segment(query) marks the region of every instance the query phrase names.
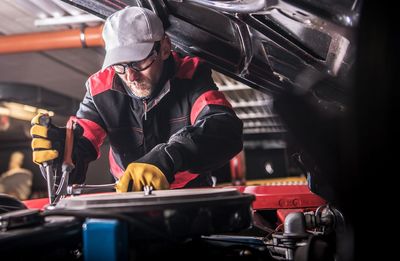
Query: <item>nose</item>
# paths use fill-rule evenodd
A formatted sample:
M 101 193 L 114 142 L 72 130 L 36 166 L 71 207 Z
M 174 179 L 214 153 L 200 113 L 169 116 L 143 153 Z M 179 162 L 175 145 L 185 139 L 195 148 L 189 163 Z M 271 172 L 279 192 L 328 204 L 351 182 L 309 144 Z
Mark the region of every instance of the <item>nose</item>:
M 133 69 L 129 67 L 127 68 L 126 69 L 127 80 L 131 82 L 132 82 L 138 79 L 139 77 L 139 72 L 138 72 Z

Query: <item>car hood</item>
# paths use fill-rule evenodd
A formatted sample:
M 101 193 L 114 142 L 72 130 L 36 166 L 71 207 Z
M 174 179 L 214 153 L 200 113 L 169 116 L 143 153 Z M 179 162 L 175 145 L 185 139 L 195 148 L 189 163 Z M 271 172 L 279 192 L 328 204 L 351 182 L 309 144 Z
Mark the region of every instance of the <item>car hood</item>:
M 114 12 L 127 6 L 139 5 L 151 9 L 161 17 L 174 49 L 182 53 L 199 56 L 209 63 L 212 68 L 254 88 L 273 95 L 289 90 L 313 93 L 319 100 L 337 103 L 341 106 L 345 104 L 349 91 L 347 87 L 355 58 L 355 33 L 359 18 L 360 2 L 356 0 L 350 1 L 337 1 L 327 0 L 321 1 L 299 0 L 295 1 L 239 0 L 226 1 L 194 0 L 177 1 L 173 0 L 112 0 L 102 1 L 68 0 L 67 2 L 98 16 L 105 18 Z

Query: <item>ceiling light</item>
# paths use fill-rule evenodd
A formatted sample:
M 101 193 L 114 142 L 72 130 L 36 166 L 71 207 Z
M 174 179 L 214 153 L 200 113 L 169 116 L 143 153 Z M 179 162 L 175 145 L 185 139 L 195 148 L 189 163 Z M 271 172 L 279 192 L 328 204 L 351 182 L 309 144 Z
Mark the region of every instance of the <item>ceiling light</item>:
M 45 113 L 52 117 L 53 115 L 54 117 L 54 112 L 28 105 L 12 102 L 1 102 L 0 105 L 0 115 L 8 116 L 12 118 L 18 119 L 20 120 L 31 121 L 31 119 L 39 113 Z
M 98 22 L 102 22 L 105 20 L 103 19 L 98 17 L 90 14 L 80 14 L 82 15 L 66 16 L 56 17 L 50 18 L 38 19 L 34 21 L 35 26 L 46 26 L 63 25 L 82 24 L 87 23 Z

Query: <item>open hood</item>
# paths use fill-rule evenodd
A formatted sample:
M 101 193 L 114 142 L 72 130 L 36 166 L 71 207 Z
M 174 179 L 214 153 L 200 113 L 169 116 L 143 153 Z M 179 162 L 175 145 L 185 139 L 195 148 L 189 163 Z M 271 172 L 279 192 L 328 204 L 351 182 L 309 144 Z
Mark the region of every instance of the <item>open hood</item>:
M 355 54 L 354 29 L 358 22 L 360 5 L 358 1 L 314 1 L 304 0 L 300 1 L 258 0 L 230 1 L 194 0 L 177 1 L 171 0 L 112 0 L 102 1 L 68 0 L 67 2 L 96 15 L 105 18 L 114 12 L 127 6 L 141 6 L 151 9 L 161 17 L 175 50 L 203 58 L 216 70 L 234 78 L 252 87 L 271 94 L 276 94 L 286 90 L 310 90 L 321 100 L 345 103 L 347 90 L 346 80 L 352 67 Z
M 140 6 L 153 10 L 162 20 L 175 50 L 185 54 L 199 56 L 209 63 L 212 68 L 256 89 L 273 96 L 274 108 L 286 124 L 289 130 L 306 155 L 312 158 L 308 164 L 304 158 L 297 161 L 306 175 L 321 177 L 322 181 L 309 182 L 312 190 L 333 203 L 338 197 L 335 193 L 327 192 L 332 185 L 335 192 L 342 182 L 338 182 L 338 175 L 341 171 L 340 155 L 347 149 L 339 146 L 341 137 L 352 137 L 353 133 L 348 132 L 353 129 L 354 120 L 349 120 L 349 124 L 340 123 L 351 106 L 355 74 L 355 63 L 357 54 L 356 43 L 359 31 L 359 22 L 361 10 L 361 2 L 356 0 L 352 1 L 268 0 L 234 0 L 230 1 L 202 0 L 106 0 L 68 0 L 67 2 L 98 16 L 104 18 L 127 6 Z M 327 177 L 314 173 L 316 169 L 321 170 Z M 341 127 L 348 126 L 343 133 Z

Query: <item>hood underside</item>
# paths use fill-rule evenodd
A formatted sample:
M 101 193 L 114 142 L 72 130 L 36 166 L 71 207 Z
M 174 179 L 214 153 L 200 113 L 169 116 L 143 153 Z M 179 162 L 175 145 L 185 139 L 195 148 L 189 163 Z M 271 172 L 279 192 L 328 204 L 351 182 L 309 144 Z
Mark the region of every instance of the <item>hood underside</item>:
M 161 18 L 175 50 L 186 54 L 199 56 L 209 63 L 214 69 L 259 90 L 271 94 L 278 94 L 286 90 L 311 91 L 318 99 L 343 105 L 346 101 L 348 81 L 355 55 L 355 29 L 358 23 L 360 4 L 356 1 L 311 1 L 307 0 L 297 1 L 236 0 L 228 1 L 194 0 L 179 1 L 171 0 L 97 0 L 93 1 L 77 0 L 68 0 L 67 2 L 100 17 L 105 18 L 114 12 L 128 6 L 143 6 L 156 12 Z

